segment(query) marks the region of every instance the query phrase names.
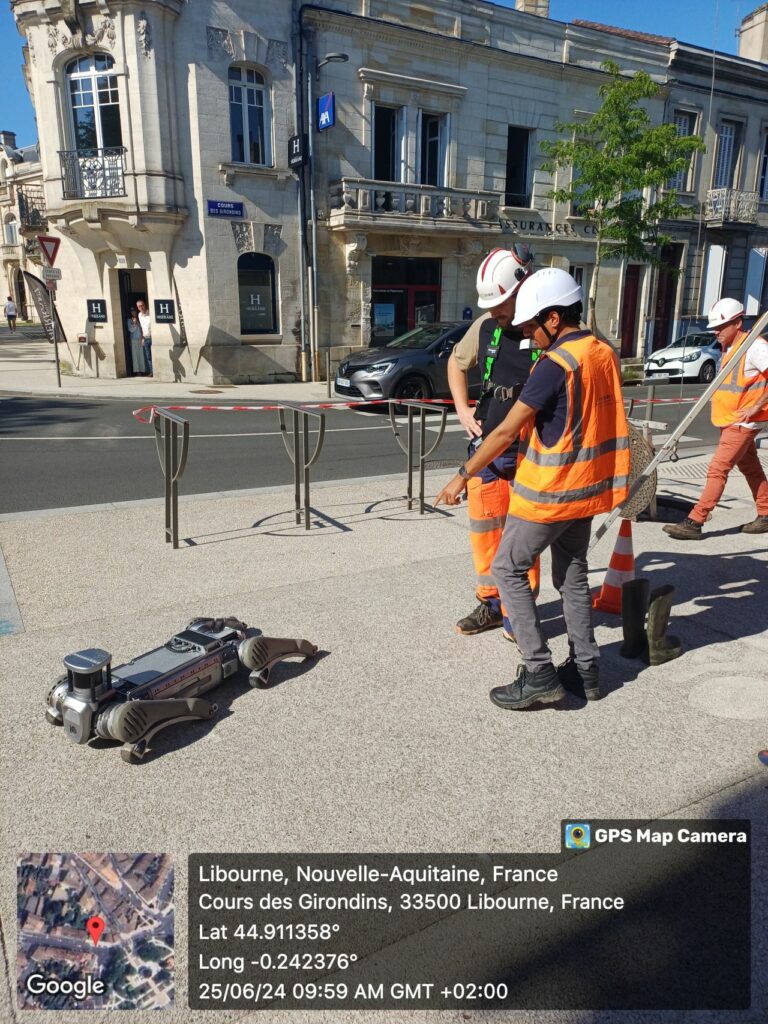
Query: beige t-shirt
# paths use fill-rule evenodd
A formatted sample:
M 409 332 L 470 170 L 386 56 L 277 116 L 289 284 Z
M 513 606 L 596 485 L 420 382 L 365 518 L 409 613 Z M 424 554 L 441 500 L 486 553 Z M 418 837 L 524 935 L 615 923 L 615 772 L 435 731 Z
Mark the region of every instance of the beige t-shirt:
M 485 313 L 473 321 L 463 338 L 453 347 L 452 356 L 458 368 L 466 372 L 478 364 L 480 329 L 481 325 L 490 318 L 490 313 Z

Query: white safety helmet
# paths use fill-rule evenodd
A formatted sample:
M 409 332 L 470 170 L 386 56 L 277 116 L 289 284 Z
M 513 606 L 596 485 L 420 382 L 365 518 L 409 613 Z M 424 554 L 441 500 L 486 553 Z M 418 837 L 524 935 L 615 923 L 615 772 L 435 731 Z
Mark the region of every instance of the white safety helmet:
M 569 273 L 559 268 L 549 267 L 535 272 L 524 281 L 517 298 L 516 311 L 512 324 L 517 326 L 534 319 L 543 311 L 556 307 L 568 307 L 583 301 L 583 292 L 581 287 Z
M 511 250 L 498 248 L 491 251 L 481 264 L 478 270 L 476 284 L 478 296 L 477 305 L 484 310 L 497 306 L 512 297 L 532 271 L 533 257 L 526 245 L 517 242 Z
M 709 329 L 725 325 L 738 318 L 744 316 L 745 312 L 743 304 L 736 299 L 728 298 L 722 298 L 711 307 L 707 327 Z

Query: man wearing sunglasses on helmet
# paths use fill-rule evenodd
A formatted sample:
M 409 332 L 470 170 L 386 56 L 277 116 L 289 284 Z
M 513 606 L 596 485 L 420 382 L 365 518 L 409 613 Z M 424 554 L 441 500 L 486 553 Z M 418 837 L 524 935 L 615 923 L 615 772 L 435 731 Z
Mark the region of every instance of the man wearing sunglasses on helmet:
M 504 420 L 528 378 L 536 353 L 519 328 L 512 326 L 518 289 L 533 270 L 533 257 L 527 246 L 518 243 L 511 249 L 494 249 L 483 259 L 477 273 L 478 306 L 487 312 L 475 321 L 453 351 L 448 361 L 448 381 L 458 416 L 470 439 L 468 455 L 472 455 L 496 426 Z M 477 608 L 456 623 L 456 631 L 468 637 L 503 625 L 506 637 L 512 639 L 511 627 L 503 612 L 497 587 L 491 575 L 491 565 L 501 539 L 510 499 L 510 484 L 514 477 L 519 445 L 515 442 L 467 485 L 471 548 L 476 579 Z M 480 365 L 483 389 L 476 406 L 468 405 L 468 370 Z M 539 563 L 531 570 L 530 581 L 534 594 L 538 593 Z

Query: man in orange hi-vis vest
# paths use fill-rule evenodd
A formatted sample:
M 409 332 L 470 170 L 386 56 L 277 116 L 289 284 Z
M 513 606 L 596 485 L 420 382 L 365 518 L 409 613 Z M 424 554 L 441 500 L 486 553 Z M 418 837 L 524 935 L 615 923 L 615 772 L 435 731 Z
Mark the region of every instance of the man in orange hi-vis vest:
M 468 480 L 520 435 L 521 451 L 504 531 L 492 568 L 523 659 L 514 682 L 491 690 L 491 701 L 503 708 L 513 710 L 560 700 L 568 690 L 591 701 L 600 697 L 598 674 L 599 651 L 594 636 L 587 558 L 592 517 L 612 510 L 627 498 L 630 467 L 629 433 L 622 397 L 618 360 L 611 346 L 580 328 L 583 292 L 567 271 L 547 267 L 526 278 L 518 293 L 514 320 L 543 352 L 512 410 L 438 496 L 435 503 L 457 504 Z M 526 574 L 544 549 L 551 548 L 553 583 L 561 594 L 571 656 L 555 670 Z
M 665 526 L 664 531 L 676 540 L 702 540 L 702 527 L 722 495 L 730 472 L 737 466 L 746 479 L 756 504 L 757 517 L 741 527 L 742 532 L 750 534 L 768 533 L 768 481 L 757 454 L 755 436 L 768 420 L 768 341 L 758 337 L 747 351 L 733 359 L 732 369 L 716 390 L 712 398 L 711 409 L 712 424 L 720 428 L 720 437 L 716 451 L 709 465 L 706 484 L 698 502 L 685 519 L 678 523 Z M 722 364 L 730 364 L 738 346 L 748 334 L 743 329 L 744 306 L 737 300 L 723 297 L 711 307 L 707 327 L 715 332 L 723 351 Z

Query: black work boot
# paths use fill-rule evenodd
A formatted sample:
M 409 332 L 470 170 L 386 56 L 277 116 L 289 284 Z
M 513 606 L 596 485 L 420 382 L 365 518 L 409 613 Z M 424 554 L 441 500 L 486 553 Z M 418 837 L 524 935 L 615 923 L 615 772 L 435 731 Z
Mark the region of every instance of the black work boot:
M 650 594 L 647 625 L 648 653 L 649 664 L 653 666 L 660 665 L 679 657 L 683 651 L 678 637 L 665 635 L 668 627 L 675 587 L 671 585 L 665 585 L 653 590 Z
M 535 703 L 555 703 L 566 695 L 554 667 L 551 663 L 543 665 L 532 671 L 523 664 L 519 666 L 515 680 L 506 686 L 493 688 L 490 692 L 490 698 L 493 703 L 504 709 L 518 710 L 526 708 Z
M 465 635 L 474 635 L 490 629 L 501 627 L 503 623 L 502 611 L 488 602 L 481 600 L 477 607 L 467 616 L 456 623 L 456 632 Z
M 649 600 L 650 586 L 648 579 L 639 578 L 624 583 L 622 587 L 622 611 L 623 643 L 620 649 L 621 656 L 625 658 L 647 658 L 648 642 L 645 623 Z
M 560 682 L 568 692 L 582 699 L 592 701 L 600 699 L 601 695 L 599 680 L 598 666 L 594 663 L 587 667 L 578 665 L 573 657 L 569 658 L 557 668 L 557 675 Z
M 663 527 L 664 532 L 676 539 L 685 540 L 699 540 L 703 539 L 702 530 L 703 525 L 687 517 L 680 522 L 673 524 L 668 524 Z
M 758 515 L 756 519 L 746 524 L 741 527 L 741 532 L 748 534 L 759 534 L 768 532 L 768 515 Z

